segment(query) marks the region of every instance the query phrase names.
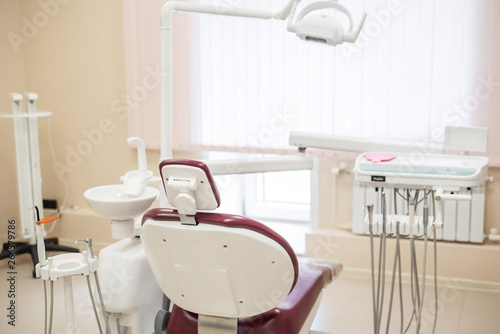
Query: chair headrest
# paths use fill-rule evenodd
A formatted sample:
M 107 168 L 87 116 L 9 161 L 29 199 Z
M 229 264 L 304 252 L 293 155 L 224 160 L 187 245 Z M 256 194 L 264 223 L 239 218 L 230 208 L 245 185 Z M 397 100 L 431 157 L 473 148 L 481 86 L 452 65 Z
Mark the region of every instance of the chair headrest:
M 207 165 L 201 161 L 189 160 L 170 159 L 160 162 L 160 172 L 168 200 L 171 206 L 177 209 L 180 215 L 195 215 L 198 210 L 215 210 L 220 204 L 220 196 L 214 180 Z

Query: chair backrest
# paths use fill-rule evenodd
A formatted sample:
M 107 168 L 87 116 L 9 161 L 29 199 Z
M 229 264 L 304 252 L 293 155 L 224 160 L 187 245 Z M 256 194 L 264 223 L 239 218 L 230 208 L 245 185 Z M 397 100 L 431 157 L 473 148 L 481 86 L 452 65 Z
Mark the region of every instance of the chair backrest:
M 141 236 L 147 255 L 148 260 L 156 280 L 166 296 L 178 306 L 188 311 L 205 315 L 232 318 L 248 317 L 268 311 L 281 303 L 293 288 L 298 277 L 298 266 L 296 257 L 290 245 L 279 235 L 267 227 L 255 221 L 241 216 L 204 212 L 186 214 L 191 220 L 182 219 L 181 214 L 176 210 L 160 208 L 148 211 L 144 216 Z M 163 166 L 172 166 L 187 173 L 194 168 L 203 171 L 204 177 L 197 171 L 191 174 L 197 181 L 189 182 L 203 186 L 204 195 L 214 199 L 219 203 L 217 190 L 206 164 L 184 160 L 178 161 L 170 160 Z M 167 195 L 171 204 L 177 202 L 168 195 L 179 196 L 182 192 L 169 191 L 169 184 L 162 172 Z M 197 199 L 197 189 L 190 189 L 190 197 Z M 177 176 L 169 173 L 168 180 Z M 207 189 L 212 189 L 212 195 L 208 195 Z

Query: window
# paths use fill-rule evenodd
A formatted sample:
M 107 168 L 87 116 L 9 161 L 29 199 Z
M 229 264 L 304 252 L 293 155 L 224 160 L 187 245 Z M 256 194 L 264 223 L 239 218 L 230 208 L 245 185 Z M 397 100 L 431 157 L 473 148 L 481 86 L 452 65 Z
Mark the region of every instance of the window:
M 500 148 L 490 143 L 499 138 L 500 117 L 494 112 L 500 105 L 499 95 L 500 67 L 495 59 L 500 59 L 500 35 L 499 4 L 495 1 L 400 1 L 394 0 L 370 1 L 353 0 L 346 3 L 357 23 L 363 12 L 369 13 L 358 42 L 333 48 L 304 42 L 286 31 L 286 22 L 191 14 L 174 14 L 175 69 L 174 74 L 174 146 L 178 149 L 215 150 L 280 153 L 287 149 L 287 139 L 290 129 L 371 138 L 441 141 L 444 125 L 490 126 L 489 156 L 500 165 Z M 124 0 L 125 38 L 127 70 L 127 84 L 130 134 L 143 137 L 149 147 L 159 147 L 159 87 L 147 91 L 147 97 L 134 99 L 134 92 L 148 74 L 157 70 L 160 56 L 158 20 L 162 1 L 141 2 Z M 196 0 L 219 5 L 279 10 L 287 0 Z M 302 0 L 301 7 L 312 1 Z
M 239 214 L 259 221 L 270 227 L 286 239 L 297 254 L 305 254 L 305 233 L 309 231 L 312 213 L 311 202 L 311 191 L 317 191 L 315 182 L 311 182 L 311 174 L 316 171 L 294 171 L 292 172 L 278 172 L 258 174 L 238 175 L 223 175 L 214 177 L 216 183 L 223 201 L 216 212 Z M 225 152 L 210 152 L 208 158 L 212 160 L 244 158 L 244 155 Z
M 310 218 L 311 200 L 311 171 L 290 171 L 284 172 L 261 173 L 253 175 L 246 175 L 245 180 L 244 211 L 247 216 L 265 219 L 292 222 L 309 222 Z
M 311 187 L 315 184 L 311 180 L 311 171 L 294 171 L 222 176 L 215 176 L 215 180 L 224 200 L 218 212 L 230 212 L 244 215 L 258 220 L 303 223 L 309 223 L 311 218 Z M 214 152 L 209 153 L 208 158 L 212 160 L 244 158 L 248 156 L 226 152 Z

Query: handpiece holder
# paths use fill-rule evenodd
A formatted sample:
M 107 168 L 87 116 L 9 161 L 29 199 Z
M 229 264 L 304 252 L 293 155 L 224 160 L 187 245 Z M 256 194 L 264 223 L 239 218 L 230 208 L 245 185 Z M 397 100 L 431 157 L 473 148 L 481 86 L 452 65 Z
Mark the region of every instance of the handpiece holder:
M 409 201 L 409 226 L 410 238 L 413 238 L 414 236 L 414 227 L 415 209 L 415 202 L 413 198 L 410 198 Z
M 367 204 L 366 208 L 368 212 L 368 216 L 369 228 L 370 233 L 373 233 L 373 209 L 374 205 L 372 204 L 368 205 Z

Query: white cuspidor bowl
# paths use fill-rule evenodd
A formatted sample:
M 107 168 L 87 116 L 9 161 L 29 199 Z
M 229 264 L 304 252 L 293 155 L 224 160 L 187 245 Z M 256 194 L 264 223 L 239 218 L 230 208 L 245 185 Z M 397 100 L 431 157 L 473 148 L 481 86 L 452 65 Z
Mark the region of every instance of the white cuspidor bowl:
M 114 185 L 110 185 L 100 186 L 89 189 L 84 192 L 84 196 L 90 207 L 98 214 L 114 221 L 129 221 L 142 214 L 148 210 L 154 203 L 157 199 L 159 195 L 158 189 L 148 186 L 144 189 L 140 195 L 136 197 L 132 197 L 122 194 L 123 184 L 116 184 Z

